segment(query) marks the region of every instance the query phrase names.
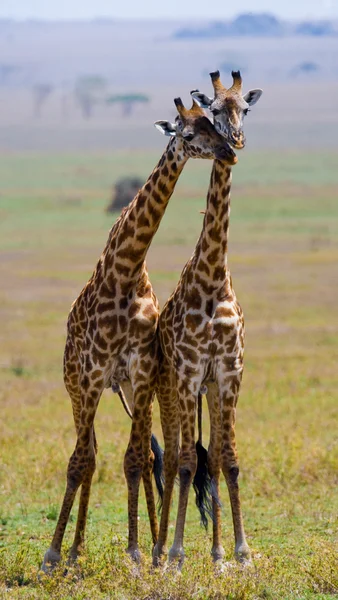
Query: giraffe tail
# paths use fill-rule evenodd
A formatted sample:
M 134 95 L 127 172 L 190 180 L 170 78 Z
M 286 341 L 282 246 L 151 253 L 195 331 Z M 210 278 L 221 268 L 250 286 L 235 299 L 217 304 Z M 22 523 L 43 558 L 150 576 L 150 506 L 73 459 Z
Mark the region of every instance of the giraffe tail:
M 202 394 L 199 392 L 198 399 L 198 441 L 196 442 L 197 464 L 196 472 L 193 481 L 193 486 L 195 493 L 195 502 L 200 514 L 201 523 L 207 530 L 208 524 L 208 517 L 213 521 L 213 510 L 212 501 L 216 498 L 215 487 L 209 473 L 208 464 L 208 450 L 202 446 Z
M 117 393 L 125 410 L 125 411 L 131 420 L 132 418 L 132 413 L 130 409 L 127 401 L 122 390 L 118 384 L 114 384 L 113 386 L 112 384 L 112 391 L 115 393 Z
M 93 428 L 93 434 L 94 448 L 96 455 L 98 451 L 98 447 L 97 440 L 94 427 Z
M 151 448 L 153 452 L 154 456 L 153 473 L 157 490 L 159 497 L 158 502 L 158 506 L 159 512 L 161 511 L 163 498 L 164 486 L 163 457 L 163 450 L 159 444 L 154 434 L 152 434 L 151 439 Z
M 151 439 L 151 449 L 154 455 L 153 472 L 154 477 L 156 486 L 159 496 L 159 511 L 161 510 L 163 497 L 164 476 L 163 471 L 163 450 L 160 446 L 154 434 L 152 434 Z M 130 409 L 127 401 L 122 390 L 118 384 L 114 384 L 112 387 L 113 392 L 117 393 L 128 416 L 132 420 L 132 413 Z

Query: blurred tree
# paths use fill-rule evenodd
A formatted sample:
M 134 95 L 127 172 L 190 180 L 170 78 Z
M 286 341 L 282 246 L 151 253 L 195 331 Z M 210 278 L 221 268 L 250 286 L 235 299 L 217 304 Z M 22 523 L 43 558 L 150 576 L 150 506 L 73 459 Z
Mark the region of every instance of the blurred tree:
M 40 118 L 42 108 L 45 103 L 47 99 L 53 91 L 53 86 L 49 84 L 45 83 L 39 83 L 34 85 L 32 90 L 33 94 L 34 111 L 34 115 L 36 118 Z
M 98 75 L 88 75 L 82 77 L 76 82 L 75 89 L 75 96 L 84 117 L 88 119 L 92 116 L 94 105 L 104 100 L 104 96 L 107 84 L 105 79 Z
M 115 95 L 109 96 L 105 99 L 107 104 L 115 104 L 117 103 L 121 104 L 123 117 L 127 117 L 130 116 L 136 104 L 143 103 L 147 103 L 151 100 L 149 97 L 143 94 L 139 93 L 128 93 L 130 94 Z

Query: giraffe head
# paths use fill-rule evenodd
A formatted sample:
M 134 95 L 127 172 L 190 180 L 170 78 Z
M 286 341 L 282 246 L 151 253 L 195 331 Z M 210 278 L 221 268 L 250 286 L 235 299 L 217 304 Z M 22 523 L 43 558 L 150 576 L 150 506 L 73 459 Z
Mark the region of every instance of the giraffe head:
M 209 108 L 213 115 L 216 130 L 225 137 L 230 144 L 237 149 L 242 149 L 245 145 L 245 138 L 243 130 L 243 122 L 244 116 L 250 111 L 249 107 L 255 104 L 259 99 L 262 94 L 262 89 L 255 89 L 251 90 L 244 95 L 242 93 L 242 79 L 239 71 L 232 71 L 233 83 L 229 89 L 225 88 L 221 82 L 219 70 L 210 74 L 214 91 L 214 98 L 210 98 L 197 90 L 192 91 L 191 95 L 200 106 L 204 108 Z
M 181 98 L 177 98 L 174 100 L 178 113 L 174 124 L 167 121 L 156 121 L 154 125 L 162 133 L 168 136 L 172 136 L 181 141 L 184 153 L 190 158 L 217 159 L 232 165 L 237 162 L 237 158 L 233 150 L 225 138 L 216 129 L 197 102 L 193 100 L 192 108 L 188 109 L 183 105 Z

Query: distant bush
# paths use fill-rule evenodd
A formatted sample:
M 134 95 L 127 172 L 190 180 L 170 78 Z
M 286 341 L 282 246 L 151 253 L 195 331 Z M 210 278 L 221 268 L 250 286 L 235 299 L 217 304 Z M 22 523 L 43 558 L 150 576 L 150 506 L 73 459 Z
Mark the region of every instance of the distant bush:
M 299 64 L 293 69 L 292 68 L 291 74 L 292 76 L 305 74 L 306 75 L 312 75 L 317 73 L 321 70 L 318 64 L 310 61 L 306 61 Z
M 209 26 L 199 29 L 195 29 L 183 28 L 178 30 L 174 33 L 173 37 L 177 39 L 202 38 L 214 38 L 225 37 L 229 32 L 228 23 L 224 22 L 215 22 L 208 25 Z
M 113 187 L 111 200 L 106 210 L 108 212 L 119 211 L 130 203 L 144 183 L 139 177 L 133 176 L 119 179 Z
M 310 21 L 304 22 L 299 24 L 296 28 L 295 33 L 300 35 L 317 36 L 323 36 L 335 34 L 335 30 L 333 24 L 329 21 Z
M 184 28 L 178 30 L 172 35 L 176 39 L 203 38 L 216 38 L 236 36 L 242 36 L 265 37 L 270 36 L 274 37 L 284 35 L 304 35 L 315 36 L 336 35 L 338 32 L 334 22 L 328 21 L 310 21 L 293 24 L 293 23 L 280 20 L 272 14 L 268 13 L 251 13 L 246 13 L 240 14 L 231 21 L 224 21 L 210 22 L 205 26 L 198 29 Z
M 273 14 L 261 13 L 256 14 L 250 13 L 246 13 L 240 15 L 233 20 L 230 26 L 230 34 L 232 35 L 247 36 L 245 35 L 254 36 L 274 36 L 284 33 L 284 26 Z
M 265 13 L 245 13 L 239 15 L 231 21 L 218 22 L 212 22 L 205 27 L 200 29 L 181 29 L 174 33 L 174 38 L 212 38 L 232 36 L 278 36 L 286 32 L 286 27 L 284 23 L 271 14 Z

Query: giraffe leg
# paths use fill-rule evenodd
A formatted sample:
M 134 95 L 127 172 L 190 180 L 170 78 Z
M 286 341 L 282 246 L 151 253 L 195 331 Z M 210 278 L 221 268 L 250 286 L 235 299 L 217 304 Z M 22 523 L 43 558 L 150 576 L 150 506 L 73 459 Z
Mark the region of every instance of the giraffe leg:
M 129 539 L 127 551 L 134 560 L 139 561 L 140 557 L 138 547 L 137 516 L 137 511 L 140 479 L 139 478 L 138 469 L 134 470 L 133 459 L 134 453 L 138 454 L 142 451 L 142 456 L 139 462 L 145 493 L 152 538 L 154 544 L 156 543 L 158 535 L 158 526 L 155 501 L 152 478 L 154 459 L 154 455 L 151 448 L 152 409 L 154 393 L 153 394 L 154 382 L 151 378 L 150 382 L 142 381 L 139 387 L 137 380 L 133 385 L 129 382 L 122 382 L 121 386 L 133 414 L 132 430 L 128 447 L 125 457 L 124 465 L 128 488 Z M 134 504 L 136 501 L 136 532 L 135 529 L 135 523 Z M 133 369 L 133 373 L 138 371 Z
M 80 377 L 81 369 L 80 362 L 76 354 L 74 346 L 70 337 L 67 340 L 64 358 L 64 380 L 65 386 L 68 391 L 71 398 L 74 420 L 77 433 L 79 432 L 80 426 L 81 404 L 81 396 Z M 88 472 L 84 478 L 81 485 L 81 491 L 78 514 L 75 536 L 69 555 L 71 560 L 76 560 L 83 544 L 85 528 L 87 516 L 92 477 L 95 469 L 95 465 L 93 470 Z M 97 446 L 94 426 L 92 436 L 95 454 L 97 450 Z
M 224 556 L 224 550 L 221 541 L 221 508 L 219 500 L 220 496 L 221 453 L 222 439 L 220 421 L 220 405 L 219 401 L 218 388 L 216 384 L 208 384 L 208 390 L 207 397 L 210 419 L 210 441 L 208 451 L 208 467 L 214 490 L 212 501 L 213 519 L 213 541 L 211 553 L 214 562 L 221 560 Z
M 96 379 L 94 383 L 90 381 L 90 377 L 86 373 L 81 382 L 81 403 L 82 407 L 79 420 L 79 426 L 76 447 L 69 461 L 67 472 L 67 484 L 63 502 L 55 531 L 50 548 L 45 555 L 42 567 L 43 571 L 48 572 L 59 562 L 61 547 L 66 527 L 78 488 L 84 483 L 83 491 L 81 495 L 78 518 L 74 543 L 70 554 L 75 557 L 83 540 L 91 481 L 95 468 L 95 436 L 93 423 L 101 393 L 97 390 L 99 381 Z M 100 383 L 103 390 L 103 378 Z
M 161 370 L 157 396 L 160 407 L 160 414 L 165 446 L 164 455 L 164 475 L 165 481 L 160 526 L 158 540 L 153 552 L 153 566 L 159 566 L 162 556 L 167 553 L 166 547 L 168 532 L 169 519 L 173 490 L 178 468 L 179 442 L 179 421 L 178 410 L 175 386 L 173 384 L 169 366 L 167 365 Z
M 133 560 L 140 563 L 140 554 L 138 546 L 138 509 L 139 487 L 143 469 L 143 449 L 139 431 L 137 424 L 137 410 L 134 411 L 131 433 L 128 446 L 124 459 L 124 470 L 128 488 L 128 543 L 127 552 Z M 136 412 L 136 420 L 133 419 Z
M 73 415 L 76 432 L 78 433 L 80 424 L 81 404 L 81 388 L 80 384 L 81 370 L 81 363 L 75 349 L 74 345 L 70 336 L 68 335 L 65 348 L 63 366 L 64 364 L 64 383 L 71 399 Z
M 84 537 L 88 511 L 88 507 L 91 488 L 92 478 L 95 471 L 96 463 L 95 457 L 96 453 L 96 443 L 94 427 L 93 426 L 90 438 L 90 453 L 91 459 L 88 465 L 87 471 L 84 475 L 81 486 L 81 490 L 76 528 L 74 539 L 72 546 L 69 553 L 69 557 L 71 561 L 76 561 L 83 547 Z
M 196 471 L 197 461 L 195 441 L 195 431 L 196 409 L 200 385 L 196 386 L 197 391 L 195 393 L 189 389 L 191 381 L 180 381 L 177 393 L 180 413 L 181 435 L 181 443 L 182 445 L 179 458 L 179 483 L 180 487 L 178 508 L 174 540 L 173 544 L 169 552 L 169 560 L 172 561 L 178 559 L 178 568 L 181 569 L 183 565 L 184 559 L 183 539 L 188 497 L 191 484 Z
M 151 450 L 152 404 L 153 400 L 156 370 L 147 374 L 137 360 L 131 365 L 131 380 L 133 395 L 133 412 L 131 432 L 128 446 L 124 460 L 124 468 L 128 489 L 128 513 L 129 531 L 127 552 L 135 562 L 140 562 L 140 554 L 138 544 L 138 511 L 139 489 L 141 476 L 143 479 L 153 543 L 157 541 L 158 527 L 154 494 L 152 482 L 152 472 L 154 456 Z
M 232 513 L 235 541 L 235 556 L 238 561 L 247 565 L 250 561 L 250 550 L 246 540 L 240 502 L 238 479 L 239 471 L 239 467 L 235 435 L 235 428 L 236 406 L 238 398 L 241 380 L 241 371 L 234 371 L 225 376 L 220 383 L 219 387 L 221 402 L 222 444 L 222 450 L 221 454 L 222 462 L 222 470 L 225 477 L 228 489 Z
M 78 433 L 80 423 L 81 403 L 81 396 L 80 379 L 81 365 L 70 336 L 68 334 L 66 342 L 64 354 L 64 380 L 65 386 L 71 398 L 73 414 L 76 432 Z M 54 568 L 61 559 L 60 549 L 61 551 L 62 535 L 61 540 L 54 535 L 53 541 L 50 547 L 46 553 L 41 567 L 44 572 L 48 572 Z M 72 488 L 71 482 L 68 483 L 68 474 L 67 477 L 67 489 L 66 494 L 69 499 L 66 510 L 70 513 L 71 507 L 75 497 L 76 492 Z M 70 504 L 70 508 L 68 510 L 68 504 Z M 66 521 L 67 524 L 69 514 Z
M 144 460 L 142 475 L 143 482 L 146 499 L 153 545 L 156 544 L 158 536 L 158 523 L 156 511 L 156 506 L 153 485 L 153 478 L 152 478 L 154 462 L 154 454 L 151 448 L 152 422 L 152 411 L 154 396 L 152 392 L 149 395 L 147 411 L 145 411 L 144 422 L 143 450 Z

